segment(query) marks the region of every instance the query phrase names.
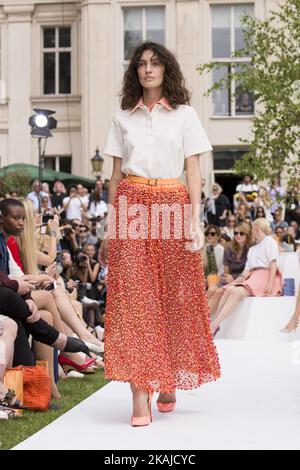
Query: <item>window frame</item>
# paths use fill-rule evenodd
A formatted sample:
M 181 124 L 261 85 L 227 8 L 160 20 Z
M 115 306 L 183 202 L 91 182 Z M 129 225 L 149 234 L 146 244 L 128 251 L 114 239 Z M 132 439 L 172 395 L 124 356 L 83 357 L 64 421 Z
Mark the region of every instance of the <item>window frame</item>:
M 74 51 L 73 53 L 74 43 L 73 24 L 61 25 L 63 24 L 58 25 L 44 24 L 41 27 L 41 97 L 59 97 L 72 96 L 73 94 L 74 86 L 73 75 L 74 77 L 73 64 L 73 59 Z M 71 75 L 70 80 L 70 93 L 59 93 L 59 52 L 70 52 L 70 71 Z M 51 93 L 47 94 L 44 93 L 44 53 L 55 53 L 55 93 Z M 59 47 L 59 30 L 64 28 L 70 28 L 71 47 Z M 55 48 L 44 48 L 44 30 L 49 28 L 50 29 L 55 29 Z
M 44 159 L 45 161 L 48 159 L 55 159 L 55 167 L 54 171 L 59 172 L 63 171 L 60 168 L 60 159 L 63 158 L 69 158 L 70 160 L 71 166 L 70 164 L 71 171 L 70 169 L 70 174 L 72 174 L 73 159 L 71 154 L 65 155 L 57 155 L 53 154 L 55 155 L 46 155 Z M 43 166 L 46 168 L 47 168 L 45 165 Z
M 210 39 L 210 62 L 218 62 L 233 67 L 240 64 L 251 63 L 251 57 L 244 57 L 234 58 L 230 57 L 222 58 L 213 58 L 213 18 L 213 7 L 218 6 L 227 6 L 230 10 L 230 55 L 235 51 L 235 19 L 234 8 L 237 7 L 249 5 L 253 7 L 253 14 L 255 15 L 255 1 L 239 1 L 238 3 L 221 2 L 219 3 L 211 2 L 209 7 Z M 218 120 L 221 119 L 254 119 L 256 112 L 256 105 L 254 100 L 253 105 L 253 113 L 245 114 L 236 114 L 236 98 L 234 96 L 236 85 L 236 80 L 232 79 L 230 83 L 230 88 L 228 88 L 229 94 L 229 98 L 230 114 L 226 115 L 222 115 L 214 114 L 214 101 L 212 95 L 210 118 Z M 211 72 L 211 85 L 213 85 L 213 76 Z
M 130 4 L 130 5 L 126 4 L 122 5 L 121 9 L 122 23 L 122 70 L 125 71 L 130 61 L 124 58 L 125 40 L 124 41 L 125 31 L 125 10 L 132 8 L 136 8 L 142 9 L 142 41 L 146 40 L 147 33 L 146 14 L 146 9 L 156 7 L 161 7 L 164 12 L 164 45 L 166 42 L 166 3 L 160 3 L 158 4 L 142 4 L 134 5 Z

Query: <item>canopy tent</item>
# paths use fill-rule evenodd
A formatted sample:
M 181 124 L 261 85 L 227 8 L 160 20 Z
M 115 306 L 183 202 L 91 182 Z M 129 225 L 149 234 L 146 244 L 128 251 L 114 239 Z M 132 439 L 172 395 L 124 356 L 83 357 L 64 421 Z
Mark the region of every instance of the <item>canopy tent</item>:
M 44 168 L 43 171 L 43 175 L 42 180 L 53 184 L 57 179 L 63 182 L 67 185 L 73 183 L 80 183 L 87 187 L 93 187 L 95 184 L 95 180 L 94 180 L 80 176 L 78 176 L 63 172 L 57 172 L 53 170 Z M 0 169 L 0 177 L 4 177 L 9 174 L 15 172 L 22 170 L 27 173 L 31 180 L 38 179 L 39 177 L 39 167 L 34 165 L 22 163 L 17 163 L 15 164 L 8 165 Z

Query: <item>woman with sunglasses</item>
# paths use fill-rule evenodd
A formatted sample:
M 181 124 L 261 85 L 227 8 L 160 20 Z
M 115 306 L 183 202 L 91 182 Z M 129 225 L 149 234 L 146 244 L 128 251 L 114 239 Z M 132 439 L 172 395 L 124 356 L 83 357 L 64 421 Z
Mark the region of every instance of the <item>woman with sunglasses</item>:
M 281 296 L 283 289 L 282 275 L 278 268 L 278 264 L 279 252 L 278 245 L 271 234 L 270 223 L 265 218 L 257 218 L 252 225 L 252 235 L 256 242 L 253 246 L 249 248 L 246 265 L 242 275 L 222 288 L 226 290 L 218 306 L 216 319 L 212 322 L 212 333 L 215 335 L 221 324 L 236 308 L 243 298 L 250 296 Z
M 224 292 L 223 286 L 228 284 L 239 277 L 239 276 L 243 271 L 245 267 L 249 248 L 252 244 L 252 237 L 250 224 L 245 223 L 239 223 L 234 229 L 234 237 L 229 246 L 225 248 L 223 264 L 224 264 L 224 274 L 217 285 L 211 286 L 208 290 L 208 294 L 210 310 L 211 315 L 215 314 L 218 306 L 225 291 Z
M 255 216 L 255 220 L 258 218 L 266 218 L 266 214 L 264 208 L 262 207 L 257 207 L 256 209 Z
M 220 243 L 221 230 L 218 226 L 212 225 L 208 225 L 205 232 L 206 242 L 205 253 L 204 257 L 205 273 L 206 278 L 211 274 L 217 274 L 222 275 L 224 271 L 223 261 L 224 253 L 224 247 Z

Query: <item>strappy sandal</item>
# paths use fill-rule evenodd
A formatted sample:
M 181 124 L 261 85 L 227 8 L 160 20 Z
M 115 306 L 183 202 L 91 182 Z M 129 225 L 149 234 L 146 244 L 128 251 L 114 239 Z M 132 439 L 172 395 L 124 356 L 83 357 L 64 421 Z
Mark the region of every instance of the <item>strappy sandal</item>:
M 20 401 L 19 400 L 15 400 L 16 396 L 16 392 L 12 389 L 9 389 L 4 398 L 0 400 L 0 407 L 1 407 L 5 410 L 12 410 L 10 411 L 19 410 L 28 410 L 28 407 L 26 407 L 22 406 Z

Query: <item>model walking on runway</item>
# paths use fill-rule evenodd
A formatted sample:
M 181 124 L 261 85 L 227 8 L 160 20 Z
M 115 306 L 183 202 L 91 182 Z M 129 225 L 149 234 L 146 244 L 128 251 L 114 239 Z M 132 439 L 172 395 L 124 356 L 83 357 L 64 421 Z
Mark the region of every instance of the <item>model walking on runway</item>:
M 203 229 L 200 222 L 201 179 L 199 155 L 212 149 L 198 116 L 190 103 L 190 95 L 186 88 L 180 67 L 174 55 L 163 46 L 152 42 L 144 42 L 136 48 L 124 77 L 121 98 L 121 109 L 115 113 L 102 152 L 114 158 L 109 191 L 109 210 L 106 236 L 102 242 L 100 252 L 101 265 L 108 265 L 105 337 L 105 376 L 113 380 L 130 382 L 133 398 L 133 412 L 130 423 L 134 426 L 148 425 L 152 421 L 151 400 L 154 392 L 160 392 L 157 402 L 158 411 L 166 412 L 174 410 L 176 401 L 175 389 L 192 389 L 220 377 L 220 366 L 210 330 L 209 312 L 200 250 L 204 244 Z M 179 180 L 186 164 L 187 189 Z

